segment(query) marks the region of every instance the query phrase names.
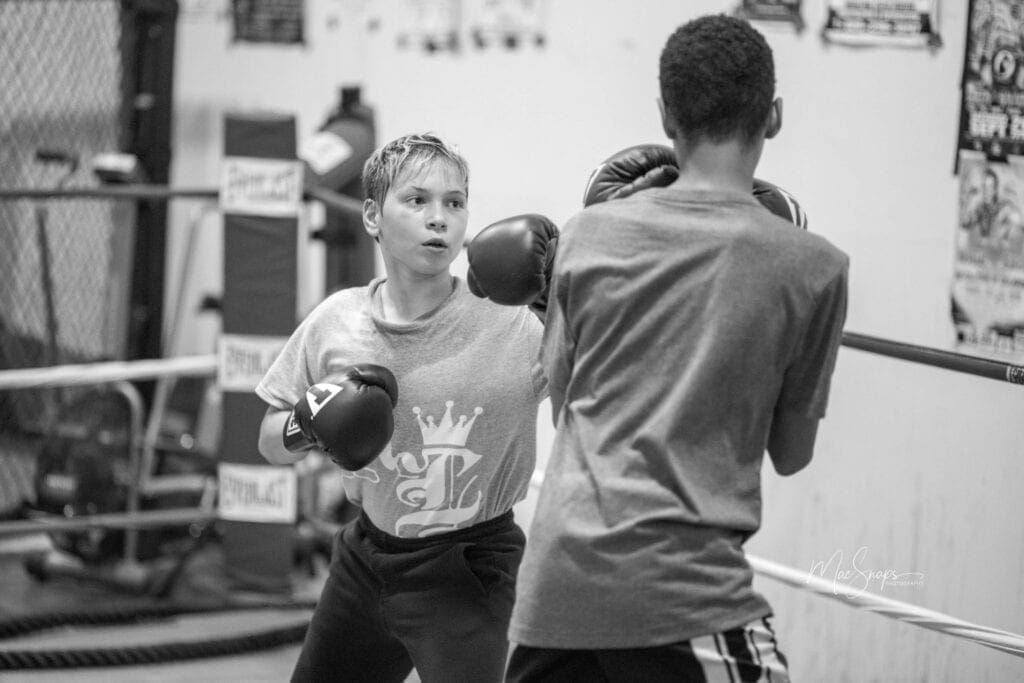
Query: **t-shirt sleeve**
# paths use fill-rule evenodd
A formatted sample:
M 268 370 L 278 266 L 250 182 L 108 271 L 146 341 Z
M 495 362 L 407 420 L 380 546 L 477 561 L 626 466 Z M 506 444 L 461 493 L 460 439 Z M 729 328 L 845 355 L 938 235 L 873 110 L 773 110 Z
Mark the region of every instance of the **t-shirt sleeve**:
M 565 303 L 568 277 L 553 275 L 551 286 L 553 295 L 549 297 L 540 355 L 540 363 L 547 382 L 547 390 L 551 400 L 553 418 L 556 424 L 563 405 L 568 384 L 571 378 L 573 357 L 575 345 L 566 315 Z
M 531 369 L 531 381 L 538 403 L 548 397 L 548 382 L 541 361 L 540 348 L 544 331 L 544 324 L 530 311 L 526 328 L 526 342 L 533 356 L 533 361 Z
M 777 404 L 779 409 L 817 419 L 824 417 L 826 411 L 832 374 L 835 366 L 847 310 L 847 268 L 846 263 L 818 297 L 815 307 L 793 361 L 785 373 L 779 399 Z
M 549 397 L 549 389 L 546 376 L 538 355 L 538 359 L 534 364 L 532 370 L 532 380 L 535 393 L 539 402 Z
M 313 312 L 296 328 L 256 388 L 255 393 L 264 401 L 274 408 L 287 409 L 299 400 L 303 391 L 314 382 L 312 369 L 307 359 L 315 357 L 315 349 L 311 349 L 311 341 L 314 336 L 310 333 L 314 326 Z

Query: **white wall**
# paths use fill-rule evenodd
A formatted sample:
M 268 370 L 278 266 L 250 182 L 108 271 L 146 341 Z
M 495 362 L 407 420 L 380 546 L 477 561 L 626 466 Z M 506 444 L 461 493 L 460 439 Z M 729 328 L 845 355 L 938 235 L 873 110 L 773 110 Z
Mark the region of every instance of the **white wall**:
M 433 130 L 459 144 L 471 163 L 471 232 L 505 215 L 536 210 L 562 223 L 577 209 L 590 168 L 613 151 L 639 142 L 664 142 L 657 118 L 657 55 L 671 29 L 695 15 L 730 10 L 733 0 L 613 2 L 609 0 L 550 0 L 546 49 L 467 51 L 454 56 L 397 50 L 394 38 L 404 7 L 397 1 L 309 0 L 311 41 L 306 49 L 229 45 L 226 22 L 194 21 L 179 25 L 174 184 L 214 184 L 223 110 L 241 106 L 296 111 L 302 136 L 312 132 L 332 103 L 340 83 L 362 82 L 365 100 L 377 107 L 380 141 L 413 131 Z M 1024 449 L 1020 442 L 1024 392 L 1018 387 L 843 349 L 828 419 L 823 423 L 815 462 L 806 472 L 784 480 L 765 469 L 764 528 L 750 543 L 751 553 L 805 570 L 841 550 L 846 558 L 866 547 L 861 569 L 923 573 L 922 586 L 869 586 L 873 592 L 1024 634 L 1024 509 L 1015 485 L 1024 480 Z M 810 215 L 812 226 L 852 256 L 849 330 L 941 348 L 952 345 L 948 300 L 957 212 L 957 185 L 952 174 L 967 3 L 942 0 L 940 30 L 945 46 L 938 51 L 824 46 L 817 35 L 826 3 L 804 2 L 805 34 L 765 28 L 777 62 L 779 92 L 785 99 L 784 131 L 768 146 L 759 174 L 798 195 Z M 779 614 L 776 623 L 796 680 L 1008 680 L 1024 676 L 1020 659 L 758 579 Z M 202 273 L 188 289 L 219 289 L 219 231 L 213 223 L 204 233 Z M 187 336 L 201 353 L 212 344 L 209 326 L 193 325 Z M 547 411 L 541 412 L 541 452 L 550 444 Z M 341 16 L 339 27 L 327 29 L 329 15 Z M 379 29 L 366 29 L 370 17 L 379 18 Z

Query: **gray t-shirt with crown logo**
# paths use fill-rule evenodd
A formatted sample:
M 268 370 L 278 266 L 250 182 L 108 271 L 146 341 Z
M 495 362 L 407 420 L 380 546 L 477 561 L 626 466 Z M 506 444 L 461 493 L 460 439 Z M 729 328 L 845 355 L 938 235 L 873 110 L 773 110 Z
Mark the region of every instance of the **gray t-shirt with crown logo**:
M 543 326 L 526 308 L 499 306 L 471 295 L 462 279 L 456 279 L 453 291 L 437 308 L 410 323 L 396 324 L 383 319 L 378 294 L 382 278 L 364 287 L 345 289 L 326 298 L 301 322 L 255 391 L 264 401 L 277 408 L 290 408 L 309 386 L 355 363 L 373 363 L 387 367 L 395 375 L 399 389 L 393 438 L 378 458 L 365 468 L 344 475 L 346 495 L 362 506 L 374 525 L 391 535 L 414 538 L 465 528 L 503 514 L 525 496 L 535 464 L 537 404 L 547 393 L 537 356 Z

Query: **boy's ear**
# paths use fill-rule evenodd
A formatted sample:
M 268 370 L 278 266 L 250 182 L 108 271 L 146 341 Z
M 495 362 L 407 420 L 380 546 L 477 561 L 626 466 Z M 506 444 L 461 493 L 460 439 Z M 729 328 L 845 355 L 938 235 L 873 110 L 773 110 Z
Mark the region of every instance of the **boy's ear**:
M 376 240 L 379 240 L 381 212 L 378 204 L 373 198 L 368 198 L 363 201 L 362 214 L 364 228 L 368 234 Z
M 772 102 L 765 134 L 765 139 L 770 139 L 776 136 L 781 129 L 782 123 L 783 102 L 781 97 L 778 97 Z
M 670 139 L 675 140 L 676 134 L 676 125 L 674 121 L 672 121 L 667 112 L 663 101 L 661 98 L 657 98 L 657 102 L 662 123 L 663 130 L 666 136 Z

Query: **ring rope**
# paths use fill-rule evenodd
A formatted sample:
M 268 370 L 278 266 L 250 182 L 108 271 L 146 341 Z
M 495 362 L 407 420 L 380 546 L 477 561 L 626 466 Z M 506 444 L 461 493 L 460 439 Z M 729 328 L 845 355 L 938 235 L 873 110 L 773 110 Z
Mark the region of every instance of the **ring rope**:
M 175 198 L 188 199 L 217 199 L 218 189 L 210 187 L 186 188 L 174 188 L 157 184 L 130 184 L 113 186 L 109 185 L 55 188 L 0 188 L 0 200 L 98 199 L 131 199 L 164 201 Z
M 101 528 L 134 529 L 143 529 L 186 525 L 194 523 L 208 523 L 218 519 L 216 510 L 198 507 L 170 508 L 151 510 L 138 510 L 120 513 L 101 513 L 87 514 L 76 517 L 66 517 L 58 515 L 50 515 L 22 520 L 10 520 L 0 521 L 0 538 L 36 533 L 70 532 Z
M 852 332 L 843 332 L 841 343 L 846 347 L 894 358 L 1016 384 L 1024 385 L 1024 366 L 1016 365 L 988 359 L 870 336 Z
M 0 188 L 0 200 L 102 199 L 166 201 L 177 198 L 182 199 L 217 199 L 219 195 L 219 188 L 211 187 L 189 188 L 172 188 L 168 186 L 155 184 L 132 184 L 113 186 L 108 185 L 73 188 Z M 354 198 L 323 187 L 314 187 L 305 188 L 304 198 L 320 201 L 332 209 L 358 217 L 362 215 L 362 202 Z
M 122 380 L 141 380 L 173 375 L 211 376 L 216 374 L 218 362 L 215 354 L 162 359 L 104 362 L 8 370 L 0 370 L 0 390 L 23 389 L 94 384 Z M 842 346 L 875 354 L 1020 385 L 1024 385 L 1024 367 L 1012 364 L 845 331 L 842 337 Z
M 217 369 L 217 356 L 211 355 L 182 356 L 178 358 L 128 361 L 117 361 L 64 365 L 41 368 L 30 368 L 0 371 L 0 390 L 23 389 L 64 386 L 101 384 L 121 380 L 133 380 L 152 379 L 165 376 L 213 376 Z
M 840 582 L 835 582 L 768 560 L 748 554 L 747 559 L 755 572 L 794 587 L 804 589 L 826 597 L 900 621 L 970 641 L 1024 658 L 1024 635 L 977 624 L 905 602 L 883 597 Z
M 832 582 L 802 571 L 752 555 L 746 554 L 747 559 L 754 572 L 798 588 L 810 591 L 823 596 L 900 621 L 967 640 L 1020 657 L 1024 657 L 1024 635 L 977 624 L 908 603 L 883 597 L 840 582 Z M 544 483 L 544 473 L 537 469 L 531 478 L 530 487 L 537 489 Z

